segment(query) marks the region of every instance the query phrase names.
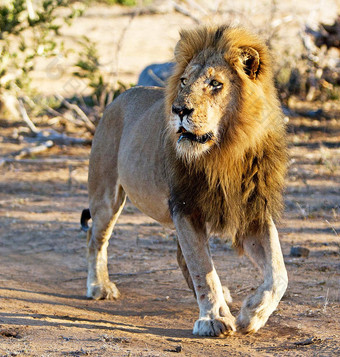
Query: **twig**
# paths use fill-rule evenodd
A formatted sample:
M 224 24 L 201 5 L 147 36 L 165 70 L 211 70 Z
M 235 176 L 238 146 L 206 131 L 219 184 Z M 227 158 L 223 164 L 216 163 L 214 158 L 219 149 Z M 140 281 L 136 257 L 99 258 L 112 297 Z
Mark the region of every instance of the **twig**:
M 186 16 L 191 18 L 195 23 L 200 24 L 201 24 L 201 21 L 196 16 L 192 15 L 192 13 L 177 3 L 178 2 L 172 1 L 174 8 L 176 11 Z
M 327 307 L 329 303 L 329 297 L 328 299 L 329 292 L 329 288 L 327 289 L 327 293 L 326 295 L 324 304 L 323 308 L 323 312 L 326 312 Z
M 338 236 L 338 232 L 336 230 L 330 223 L 328 220 L 325 220 L 325 221 L 329 226 L 332 230 L 336 236 Z
M 51 114 L 57 117 L 64 117 L 63 114 L 60 113 L 54 109 L 47 105 L 43 105 L 44 108 Z
M 236 291 L 235 292 L 236 295 L 239 295 L 246 291 L 250 290 L 254 287 L 252 286 L 246 286 L 248 287 L 244 287 L 240 289 L 239 289 Z
M 152 69 L 149 69 L 147 72 L 150 77 L 160 85 L 160 86 L 165 87 L 166 83 L 165 81 L 164 81 L 156 75 Z
M 195 1 L 193 0 L 186 0 L 186 2 L 190 7 L 195 9 L 204 14 L 204 15 L 208 15 L 208 12 L 200 5 Z
M 65 105 L 68 109 L 73 110 L 77 113 L 84 123 L 87 129 L 93 134 L 95 131 L 95 126 L 92 122 L 87 116 L 81 109 L 80 107 L 74 104 L 68 102 L 65 98 L 58 94 L 57 97 L 61 102 L 61 103 Z
M 38 134 L 40 131 L 31 120 L 28 115 L 21 98 L 18 99 L 19 109 L 20 113 L 22 118 L 28 126 L 31 131 L 34 135 L 38 135 Z
M 114 62 L 112 67 L 112 71 L 110 71 L 109 75 L 108 86 L 109 88 L 113 88 L 116 83 L 118 79 L 119 65 L 120 54 L 123 42 L 128 29 L 132 24 L 132 23 L 136 16 L 138 16 L 140 12 L 140 10 L 135 10 L 131 15 L 129 21 L 123 29 L 116 45 Z M 109 98 L 108 103 L 113 99 L 112 94 L 110 94 L 111 98 Z M 101 103 L 100 102 L 101 107 L 103 107 Z

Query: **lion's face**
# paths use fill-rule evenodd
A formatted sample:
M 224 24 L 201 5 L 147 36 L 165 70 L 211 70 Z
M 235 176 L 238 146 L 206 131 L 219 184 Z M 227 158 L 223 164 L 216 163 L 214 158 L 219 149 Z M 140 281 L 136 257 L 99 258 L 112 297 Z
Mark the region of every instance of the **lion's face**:
M 221 121 L 228 109 L 232 106 L 233 98 L 232 88 L 234 85 L 235 80 L 233 72 L 226 62 L 222 55 L 209 56 L 209 54 L 203 52 L 195 58 L 189 63 L 180 79 L 177 95 L 172 104 L 170 122 L 170 127 L 177 135 L 177 140 L 176 149 L 179 156 L 184 157 L 189 161 L 198 157 L 219 143 L 220 135 Z

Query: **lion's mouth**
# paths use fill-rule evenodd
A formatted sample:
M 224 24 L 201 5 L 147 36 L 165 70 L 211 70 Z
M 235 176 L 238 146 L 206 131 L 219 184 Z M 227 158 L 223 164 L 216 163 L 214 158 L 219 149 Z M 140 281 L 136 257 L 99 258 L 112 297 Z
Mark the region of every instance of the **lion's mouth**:
M 181 134 L 177 142 L 178 143 L 185 139 L 202 144 L 204 144 L 211 140 L 213 136 L 213 133 L 211 132 L 207 133 L 203 135 L 196 135 L 190 132 L 186 131 L 186 129 L 182 127 L 181 126 L 177 132 L 179 134 Z

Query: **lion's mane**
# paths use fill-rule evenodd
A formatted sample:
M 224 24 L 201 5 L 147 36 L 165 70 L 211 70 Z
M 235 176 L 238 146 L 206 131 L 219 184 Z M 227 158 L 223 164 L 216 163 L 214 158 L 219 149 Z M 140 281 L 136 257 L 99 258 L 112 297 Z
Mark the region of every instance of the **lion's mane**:
M 170 205 L 172 212 L 177 211 L 196 217 L 196 222 L 209 222 L 212 232 L 234 236 L 234 244 L 242 250 L 242 235 L 262 232 L 269 217 L 278 218 L 282 209 L 282 192 L 287 161 L 287 154 L 285 136 L 285 127 L 273 82 L 271 59 L 266 45 L 255 35 L 244 29 L 224 26 L 203 26 L 193 30 L 181 31 L 181 38 L 176 47 L 175 52 L 176 67 L 173 75 L 169 80 L 166 90 L 166 115 L 168 116 L 179 89 L 180 78 L 191 60 L 201 53 L 208 57 L 221 52 L 227 64 L 237 75 L 237 80 L 232 83 L 232 90 L 238 100 L 228 104 L 225 116 L 220 119 L 220 140 L 208 153 L 204 153 L 200 158 L 189 162 L 176 156 L 176 137 L 170 133 L 168 163 L 168 167 L 171 172 L 170 183 Z M 252 78 L 247 71 L 247 62 L 243 60 L 251 49 L 255 49 L 259 55 L 259 66 Z

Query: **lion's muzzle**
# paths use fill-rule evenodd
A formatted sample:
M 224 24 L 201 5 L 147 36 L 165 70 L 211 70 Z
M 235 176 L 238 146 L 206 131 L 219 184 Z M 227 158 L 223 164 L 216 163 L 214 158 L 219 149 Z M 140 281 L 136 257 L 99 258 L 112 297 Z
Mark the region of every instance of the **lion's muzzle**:
M 213 133 L 211 132 L 208 133 L 203 135 L 196 135 L 188 131 L 186 131 L 186 129 L 182 127 L 181 126 L 177 133 L 179 133 L 181 134 L 177 142 L 178 143 L 185 139 L 188 140 L 196 142 L 202 144 L 204 144 L 211 140 L 213 137 Z

